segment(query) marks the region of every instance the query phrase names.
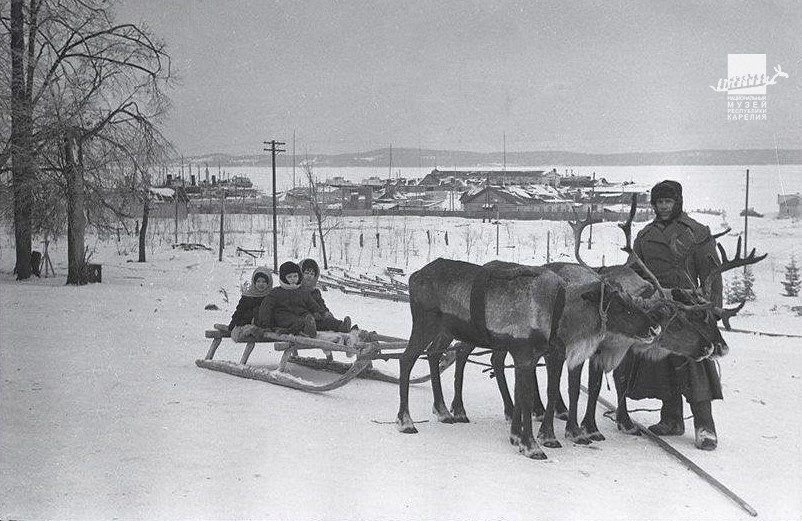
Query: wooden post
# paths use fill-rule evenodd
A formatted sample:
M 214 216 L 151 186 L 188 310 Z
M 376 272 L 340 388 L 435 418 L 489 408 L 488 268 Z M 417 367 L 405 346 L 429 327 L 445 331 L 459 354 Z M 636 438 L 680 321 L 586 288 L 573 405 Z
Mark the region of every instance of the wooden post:
M 547 231 L 547 235 L 546 254 L 546 263 L 550 263 L 550 231 Z
M 224 246 L 224 219 L 225 197 L 225 190 L 221 187 L 220 215 L 219 246 L 219 252 L 218 261 L 221 263 L 223 254 Z

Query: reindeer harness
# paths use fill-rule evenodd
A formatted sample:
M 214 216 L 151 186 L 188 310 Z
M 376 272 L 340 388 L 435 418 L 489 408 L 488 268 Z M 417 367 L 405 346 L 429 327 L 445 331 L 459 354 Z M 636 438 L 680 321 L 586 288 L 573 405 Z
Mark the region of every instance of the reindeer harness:
M 487 328 L 486 311 L 486 293 L 488 283 L 491 277 L 490 271 L 486 269 L 482 268 L 474 279 L 470 296 L 470 318 L 471 324 L 475 327 L 483 347 L 488 348 L 491 344 L 490 333 Z

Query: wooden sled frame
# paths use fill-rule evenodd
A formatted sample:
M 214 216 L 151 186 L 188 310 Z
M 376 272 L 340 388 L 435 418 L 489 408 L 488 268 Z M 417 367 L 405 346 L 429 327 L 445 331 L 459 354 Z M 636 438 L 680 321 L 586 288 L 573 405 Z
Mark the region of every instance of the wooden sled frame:
M 378 335 L 378 341 L 346 345 L 319 339 L 265 332 L 262 339 L 244 342 L 245 347 L 239 363 L 213 359 L 217 349 L 225 338 L 230 338 L 230 333 L 225 326 L 213 329 L 205 331 L 205 337 L 212 339 L 206 358 L 195 361 L 198 367 L 222 372 L 237 376 L 271 383 L 309 392 L 324 392 L 341 387 L 357 377 L 372 379 L 398 384 L 399 378 L 373 368 L 372 361 L 398 359 L 407 345 L 407 340 L 387 336 Z M 275 351 L 283 352 L 278 368 L 273 370 L 246 364 L 257 343 L 273 343 Z M 315 369 L 337 373 L 340 375 L 328 382 L 318 384 L 304 380 L 292 374 L 288 369 L 291 364 L 301 365 Z M 455 362 L 456 354 L 454 348 L 441 353 L 439 368 L 441 373 Z M 325 359 L 298 356 L 299 351 L 305 351 L 319 348 L 326 354 Z M 335 351 L 342 352 L 355 357 L 351 364 L 334 360 L 331 353 Z M 411 384 L 423 383 L 431 379 L 430 374 L 409 380 Z

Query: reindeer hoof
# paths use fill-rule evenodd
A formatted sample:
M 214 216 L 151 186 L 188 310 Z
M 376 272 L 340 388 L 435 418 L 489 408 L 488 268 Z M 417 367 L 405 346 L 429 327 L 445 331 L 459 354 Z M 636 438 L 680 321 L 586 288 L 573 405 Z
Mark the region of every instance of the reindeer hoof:
M 627 424 L 617 423 L 617 427 L 619 431 L 621 431 L 626 434 L 638 436 L 641 436 L 641 433 L 639 429 L 633 425 L 626 426 Z
M 410 418 L 404 419 L 398 418 L 396 422 L 397 428 L 398 431 L 405 434 L 415 434 L 419 432 L 415 427 L 413 422 Z
M 454 416 L 454 423 L 470 423 L 470 421 L 468 417 L 463 415 L 456 415 L 458 416 Z
M 435 406 L 432 411 L 437 418 L 440 423 L 452 424 L 455 423 L 455 419 L 453 415 L 446 409 L 439 409 Z
M 525 456 L 530 459 L 539 460 L 543 460 L 548 459 L 546 455 L 543 451 L 538 448 L 529 448 L 521 446 L 519 448 L 519 452 Z
M 593 441 L 599 442 L 600 441 L 604 441 L 607 439 L 600 432 L 596 431 L 594 432 L 590 432 L 586 434 L 587 438 Z
M 540 444 L 543 446 L 550 448 L 562 448 L 562 446 L 560 442 L 553 438 L 552 439 L 548 439 L 540 440 Z
M 588 436 L 583 433 L 572 433 L 566 432 L 565 438 L 575 444 L 582 445 L 587 445 L 591 444 L 591 440 Z

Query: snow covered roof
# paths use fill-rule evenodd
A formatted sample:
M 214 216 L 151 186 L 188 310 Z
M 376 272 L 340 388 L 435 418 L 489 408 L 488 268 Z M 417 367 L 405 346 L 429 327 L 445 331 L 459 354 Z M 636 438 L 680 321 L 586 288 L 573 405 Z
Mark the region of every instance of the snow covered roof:
M 519 204 L 529 204 L 533 202 L 538 202 L 550 204 L 560 204 L 573 203 L 572 199 L 567 198 L 563 192 L 553 186 L 543 185 L 509 185 L 511 186 L 500 187 L 494 186 L 490 187 L 491 192 L 511 200 Z M 461 200 L 468 201 L 475 198 L 484 191 L 485 187 L 476 187 L 466 192 Z
M 170 199 L 174 197 L 175 193 L 174 189 L 170 188 L 158 187 L 151 187 L 150 190 L 151 193 L 159 197 L 166 198 L 170 198 Z

